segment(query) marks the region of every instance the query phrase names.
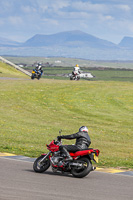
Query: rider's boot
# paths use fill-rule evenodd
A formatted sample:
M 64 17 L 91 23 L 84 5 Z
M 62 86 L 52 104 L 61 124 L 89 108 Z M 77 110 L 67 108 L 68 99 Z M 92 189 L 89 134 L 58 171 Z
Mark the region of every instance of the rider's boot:
M 64 146 L 63 149 L 62 149 L 66 156 L 65 162 L 66 161 L 72 161 L 73 159 L 70 155 L 66 148 Z

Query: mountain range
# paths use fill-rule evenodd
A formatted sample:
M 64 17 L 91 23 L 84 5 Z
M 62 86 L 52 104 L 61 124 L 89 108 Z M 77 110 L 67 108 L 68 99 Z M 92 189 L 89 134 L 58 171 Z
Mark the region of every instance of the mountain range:
M 44 35 L 38 34 L 29 39 L 23 43 L 21 43 L 4 38 L 0 38 L 0 55 L 26 56 L 49 56 L 54 57 L 52 56 L 70 57 L 81 58 L 85 59 L 106 60 L 133 60 L 133 38 L 131 37 L 124 37 L 119 44 L 115 44 L 109 41 L 101 39 L 89 34 L 85 33 L 81 31 L 76 30 L 74 31 L 60 32 L 60 33 L 49 35 Z
M 9 39 L 0 37 L 0 47 L 9 47 L 16 46 L 20 45 L 20 43 L 15 41 L 13 41 Z

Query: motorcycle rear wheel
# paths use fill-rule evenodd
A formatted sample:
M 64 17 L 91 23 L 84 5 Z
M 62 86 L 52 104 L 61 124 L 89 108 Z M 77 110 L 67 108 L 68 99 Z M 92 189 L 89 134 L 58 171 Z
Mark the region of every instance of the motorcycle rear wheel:
M 41 159 L 45 156 L 41 155 L 43 156 L 38 157 L 35 161 L 33 165 L 33 168 L 35 172 L 41 173 L 46 171 L 50 166 L 50 162 L 49 158 L 47 158 L 41 163 L 40 164 Z
M 70 79 L 70 80 L 74 80 L 73 76 L 71 74 Z
M 83 158 L 79 158 L 78 161 L 77 159 L 78 163 L 82 163 L 83 164 L 83 168 L 79 168 L 75 167 L 72 168 L 71 172 L 73 176 L 78 178 L 82 178 L 88 175 L 92 169 L 92 165 L 89 159 L 85 157 L 81 157 Z

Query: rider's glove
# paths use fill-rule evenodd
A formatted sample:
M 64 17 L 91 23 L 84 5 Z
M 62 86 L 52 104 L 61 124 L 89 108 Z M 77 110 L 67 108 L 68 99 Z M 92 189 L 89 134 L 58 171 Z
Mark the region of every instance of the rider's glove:
M 57 140 L 60 141 L 61 141 L 62 136 L 61 138 L 61 136 L 57 136 Z

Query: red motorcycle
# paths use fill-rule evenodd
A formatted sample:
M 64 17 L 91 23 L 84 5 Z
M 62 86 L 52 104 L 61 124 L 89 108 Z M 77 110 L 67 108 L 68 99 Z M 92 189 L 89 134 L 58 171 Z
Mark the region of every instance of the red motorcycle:
M 71 156 L 74 159 L 71 161 L 65 161 L 66 157 L 66 155 L 65 155 L 59 151 L 59 146 L 62 145 L 61 141 L 56 140 L 58 141 L 53 140 L 49 145 L 46 145 L 49 151 L 47 154 L 43 154 L 34 161 L 33 168 L 35 172 L 37 172 L 41 173 L 46 171 L 50 166 L 51 164 L 52 170 L 53 172 L 57 172 L 59 171 L 63 173 L 66 172 L 70 173 L 75 177 L 80 178 L 84 177 L 94 170 L 94 168 L 92 165 L 92 159 L 94 162 L 98 162 L 98 158 L 100 151 L 97 149 L 89 148 L 86 150 L 78 151 L 74 153 L 73 152 L 69 152 Z

